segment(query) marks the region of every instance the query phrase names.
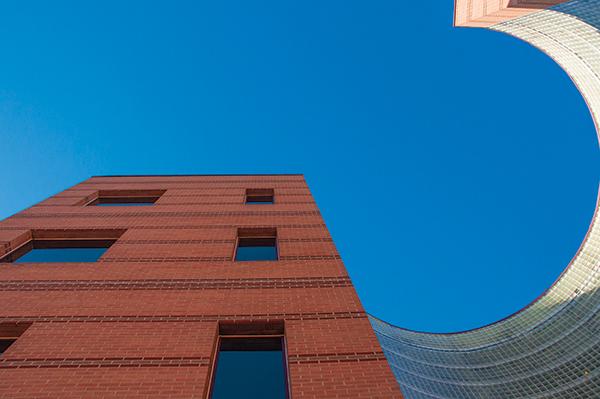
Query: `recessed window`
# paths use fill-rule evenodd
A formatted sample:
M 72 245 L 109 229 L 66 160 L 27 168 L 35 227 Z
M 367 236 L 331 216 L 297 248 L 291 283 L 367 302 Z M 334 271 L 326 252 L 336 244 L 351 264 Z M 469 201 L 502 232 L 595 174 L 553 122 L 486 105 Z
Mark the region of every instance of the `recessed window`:
M 273 261 L 278 260 L 276 229 L 238 229 L 238 239 L 235 257 L 235 261 Z
M 258 332 L 244 333 L 240 335 L 230 335 L 221 331 L 218 342 L 218 351 L 215 363 L 211 393 L 211 399 L 229 399 L 234 398 L 257 399 L 284 399 L 288 397 L 286 356 L 284 348 L 283 327 L 280 334 L 255 336 Z
M 246 189 L 246 204 L 274 204 L 274 189 Z
M 8 348 L 11 345 L 16 341 L 16 338 L 14 339 L 0 338 L 0 355 L 4 353 Z
M 20 324 L 18 323 L 0 323 L 0 356 L 16 341 L 31 324 L 31 323 Z
M 135 201 L 127 202 L 127 200 L 120 199 L 115 202 L 98 202 L 93 205 L 96 206 L 110 207 L 119 206 L 150 206 L 154 205 L 155 201 L 156 200 L 150 201 Z
M 106 190 L 104 191 L 100 191 L 97 198 L 87 204 L 89 206 L 115 207 L 124 206 L 150 206 L 154 205 L 165 191 L 166 190 Z
M 66 231 L 65 233 L 69 234 L 70 238 L 54 237 L 48 237 L 36 238 L 34 232 L 34 238 L 15 250 L 0 258 L 0 262 L 21 263 L 60 263 L 83 262 L 96 262 L 116 240 L 122 231 L 112 231 L 108 233 L 107 238 L 92 238 L 96 232 L 92 231 L 92 233 L 83 231 L 71 232 Z

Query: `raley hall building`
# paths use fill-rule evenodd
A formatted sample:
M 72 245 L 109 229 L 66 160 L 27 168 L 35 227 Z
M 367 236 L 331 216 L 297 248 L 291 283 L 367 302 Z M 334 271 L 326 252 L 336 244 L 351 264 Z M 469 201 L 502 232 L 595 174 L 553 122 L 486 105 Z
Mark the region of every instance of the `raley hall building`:
M 0 398 L 399 398 L 403 397 L 313 198 L 302 175 L 243 175 L 235 176 L 137 176 L 93 177 L 0 222 Z

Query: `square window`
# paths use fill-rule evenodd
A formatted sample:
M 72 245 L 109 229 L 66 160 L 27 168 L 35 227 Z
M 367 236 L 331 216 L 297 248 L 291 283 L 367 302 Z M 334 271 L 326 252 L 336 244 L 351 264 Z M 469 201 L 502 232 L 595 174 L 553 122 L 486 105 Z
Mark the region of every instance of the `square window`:
M 236 331 L 236 326 L 232 325 L 220 330 L 218 342 L 218 350 L 215 361 L 210 399 L 224 399 L 235 398 L 262 399 L 266 398 L 281 399 L 288 399 L 287 372 L 287 365 L 284 347 L 283 324 L 279 322 L 277 326 L 258 324 L 255 329 L 250 325 L 242 325 L 240 331 Z M 266 326 L 266 331 L 260 328 Z
M 258 229 L 254 230 L 242 229 L 238 229 L 238 242 L 235 257 L 235 261 L 274 261 L 278 260 L 277 242 L 275 229 Z
M 246 189 L 246 204 L 259 204 L 257 205 L 274 204 L 274 189 Z
M 51 237 L 56 234 L 33 233 L 34 238 L 15 250 L 0 258 L 0 262 L 21 263 L 61 263 L 84 262 L 96 262 L 116 240 L 124 231 L 59 231 L 59 237 Z M 104 238 L 94 238 L 94 235 L 99 236 L 104 236 Z M 63 238 L 66 233 L 68 237 Z M 36 235 L 40 235 L 39 239 Z

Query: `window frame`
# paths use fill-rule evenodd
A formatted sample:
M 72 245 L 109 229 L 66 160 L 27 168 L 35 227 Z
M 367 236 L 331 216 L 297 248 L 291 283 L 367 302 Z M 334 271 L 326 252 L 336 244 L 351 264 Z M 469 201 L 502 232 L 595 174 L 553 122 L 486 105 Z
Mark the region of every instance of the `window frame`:
M 34 249 L 65 248 L 65 249 L 78 248 L 106 248 L 106 251 L 96 260 L 92 262 L 87 261 L 75 262 L 18 262 L 20 264 L 26 264 L 30 263 L 35 264 L 80 263 L 96 263 L 104 257 L 111 246 L 115 244 L 126 230 L 108 230 L 104 231 L 86 230 L 59 230 L 57 231 L 33 231 L 29 239 L 10 251 L 0 256 L 0 264 L 16 264 L 18 260 Z
M 3 345 L 1 344 L 7 341 L 12 341 L 5 347 L 7 348 L 3 351 L 0 351 L 0 356 L 1 358 L 3 354 L 17 341 L 18 337 L 10 337 L 0 336 L 0 347 L 1 349 Z
M 278 262 L 280 259 L 280 254 L 279 241 L 276 228 L 238 228 L 236 240 L 232 259 L 235 262 Z M 274 246 L 276 254 L 276 258 L 266 260 L 262 259 L 256 260 L 237 260 L 238 249 L 240 248 L 240 241 L 245 239 L 274 239 Z
M 14 343 L 18 341 L 23 334 L 33 323 L 0 323 L 0 341 L 12 341 L 6 348 L 3 352 L 0 352 L 0 358 L 6 353 Z
M 244 204 L 247 205 L 275 205 L 275 190 L 271 188 L 247 188 L 245 193 L 245 197 Z M 270 196 L 270 201 L 252 201 L 251 198 L 266 198 Z
M 218 328 L 213 348 L 214 348 L 211 358 L 211 366 L 207 389 L 207 398 L 212 399 L 217 371 L 219 354 L 221 350 L 222 341 L 228 339 L 255 339 L 276 338 L 280 339 L 281 345 L 282 364 L 284 377 L 285 391 L 285 399 L 291 399 L 291 390 L 288 352 L 283 320 L 263 322 L 220 322 Z
M 143 203 L 144 205 L 139 206 L 154 206 L 166 192 L 166 190 L 99 190 L 93 197 L 93 198 L 82 203 L 83 207 L 92 206 L 96 206 L 100 204 L 115 204 L 114 207 L 117 207 L 121 204 L 130 204 Z M 131 205 L 123 205 L 126 206 L 133 206 Z

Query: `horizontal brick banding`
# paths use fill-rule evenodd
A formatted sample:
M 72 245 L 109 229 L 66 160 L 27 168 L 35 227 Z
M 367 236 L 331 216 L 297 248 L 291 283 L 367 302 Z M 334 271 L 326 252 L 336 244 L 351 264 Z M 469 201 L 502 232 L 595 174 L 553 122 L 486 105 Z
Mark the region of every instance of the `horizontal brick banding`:
M 230 244 L 235 243 L 236 240 L 232 239 L 206 239 L 204 240 L 201 239 L 197 240 L 121 240 L 117 241 L 114 245 L 130 245 L 147 244 L 166 245 L 189 244 Z
M 292 364 L 327 363 L 357 362 L 374 361 L 380 361 L 386 359 L 383 352 L 369 352 L 367 353 L 340 353 L 308 355 L 295 355 L 289 356 L 289 363 Z
M 290 261 L 299 260 L 307 260 L 311 261 L 320 260 L 337 260 L 342 258 L 338 255 L 299 255 L 297 256 L 280 256 L 280 260 Z
M 231 183 L 234 184 L 240 184 L 239 187 L 228 185 L 218 186 L 200 183 L 196 182 L 194 187 L 184 187 L 180 186 L 180 183 L 165 183 L 161 184 L 161 188 L 172 190 L 231 190 L 244 188 L 243 183 Z M 99 183 L 94 187 L 87 188 L 84 186 L 79 186 L 68 190 L 69 192 L 78 191 L 84 191 L 101 190 L 109 187 L 119 189 L 110 183 Z M 149 185 L 141 183 L 130 183 L 126 185 L 131 189 L 137 189 L 156 188 L 158 185 Z M 306 186 L 302 185 L 286 185 L 285 190 L 307 190 Z
M 0 396 L 4 398 L 19 399 L 39 399 L 43 398 L 78 399 L 100 398 L 105 399 L 142 399 L 157 398 L 180 399 L 201 398 L 204 391 L 209 368 L 205 367 L 137 367 L 133 368 L 47 368 L 25 369 L 4 369 L 0 371 L 0 392 L 9 394 Z
M 318 216 L 321 214 L 317 211 L 241 211 L 219 212 L 160 212 L 152 211 L 150 212 L 127 212 L 105 213 L 23 213 L 12 216 L 14 218 L 24 219 L 33 218 L 95 218 L 140 217 L 154 217 L 156 218 L 163 217 L 167 218 L 172 217 L 184 217 L 188 218 L 205 217 L 233 217 L 256 216 L 273 216 L 278 217 L 295 216 Z
M 233 257 L 220 257 L 215 257 L 137 257 L 126 258 L 110 257 L 104 257 L 97 262 L 106 263 L 128 262 L 137 263 L 153 263 L 176 262 L 187 262 L 191 263 L 202 262 L 207 262 L 232 261 Z M 290 255 L 292 256 L 280 256 L 278 260 L 285 261 L 306 261 L 329 260 L 337 260 L 342 258 L 338 255 L 316 255 L 296 256 Z
M 88 397 L 143 399 L 208 397 L 220 334 L 243 333 L 264 335 L 283 334 L 291 398 L 401 398 L 401 394 L 333 242 L 310 191 L 302 176 L 198 176 L 94 177 L 0 222 L 0 255 L 17 249 L 32 240 L 88 239 L 103 234 L 115 241 L 96 262 L 21 263 L 0 265 L 0 329 L 20 327 L 21 335 L 0 357 L 0 397 L 28 399 L 46 397 L 69 399 Z M 268 261 L 232 261 L 240 232 L 276 231 L 278 260 Z M 90 207 L 97 198 L 136 197 L 152 194 L 161 195 L 152 207 Z M 274 194 L 274 204 L 246 204 L 246 194 L 260 188 Z
M 322 278 L 261 279 L 201 279 L 179 280 L 100 280 L 78 281 L 71 280 L 55 281 L 38 281 L 34 280 L 16 281 L 0 281 L 0 291 L 65 291 L 98 290 L 196 290 L 219 289 L 263 289 L 286 288 L 305 288 L 346 287 L 351 286 L 350 278 L 346 277 L 328 278 Z
M 282 313 L 260 314 L 225 314 L 203 315 L 167 316 L 154 315 L 116 316 L 36 316 L 22 316 L 0 317 L 0 322 L 9 323 L 31 323 L 35 322 L 54 323 L 64 323 L 77 322 L 77 323 L 132 322 L 212 322 L 228 320 L 243 321 L 258 321 L 265 322 L 273 320 L 325 320 L 348 319 L 368 319 L 365 312 L 317 312 L 313 313 Z
M 322 238 L 292 238 L 286 239 L 280 238 L 279 237 L 278 242 L 283 243 L 297 243 L 301 242 L 304 243 L 325 242 L 332 242 L 334 241 L 330 238 L 326 237 Z
M 156 263 L 175 262 L 192 263 L 207 262 L 211 263 L 214 262 L 221 262 L 232 261 L 232 257 L 224 257 L 216 256 L 212 257 L 208 256 L 206 257 L 137 257 L 105 257 L 98 260 L 98 262 L 103 263 L 116 263 L 120 262 L 141 263 Z
M 176 240 L 134 240 L 122 239 L 117 241 L 114 245 L 126 245 L 149 244 L 163 245 L 184 244 L 220 244 L 235 243 L 236 239 L 220 239 Z M 304 243 L 325 242 L 332 242 L 332 238 L 324 237 L 322 238 L 298 238 L 278 239 L 278 242 L 283 243 L 295 243 L 300 242 Z
M 217 197 L 226 197 L 245 198 L 245 193 L 238 188 L 235 193 L 208 193 L 186 194 L 171 194 L 167 193 L 162 195 L 160 199 L 181 198 L 193 198 L 200 197 L 198 198 L 210 197 L 208 198 Z M 308 199 L 307 203 L 314 204 L 315 202 L 310 194 L 282 193 L 278 193 L 275 195 L 279 198 L 280 197 L 300 197 Z M 70 193 L 66 194 L 58 194 L 50 198 L 71 199 L 81 199 L 87 195 L 73 195 Z M 80 190 L 83 191 L 88 192 L 91 190 Z M 70 191 L 79 191 L 74 189 Z M 219 204 L 223 204 L 220 201 Z
M 207 367 L 210 363 L 210 357 L 185 357 L 163 358 L 154 358 L 141 357 L 137 358 L 72 358 L 38 359 L 0 359 L 0 369 L 21 368 L 87 368 L 110 367 Z
M 244 195 L 241 191 L 237 193 L 224 193 L 218 194 L 214 193 L 196 194 L 165 194 L 161 196 L 161 199 L 166 198 L 176 198 L 183 197 L 181 198 L 200 197 L 230 197 L 243 198 Z M 88 192 L 92 190 L 80 190 L 72 189 L 66 194 L 57 194 L 49 199 L 80 199 L 84 197 L 84 195 L 74 195 L 70 193 L 72 192 L 83 191 Z
M 197 229 L 217 229 L 245 227 L 259 228 L 264 227 L 288 228 L 293 229 L 310 229 L 319 228 L 326 229 L 326 224 L 289 224 L 263 225 L 254 225 L 242 224 L 238 225 L 226 224 L 217 225 L 211 224 L 203 224 L 201 225 L 174 225 L 170 226 L 166 225 L 159 225 L 155 226 L 151 225 L 136 225 L 133 229 L 139 230 L 143 229 L 150 230 L 174 230 Z M 16 226 L 2 226 L 0 230 L 27 230 L 31 229 L 30 227 Z M 91 230 L 97 229 L 104 230 L 107 228 L 103 226 L 87 226 L 85 227 Z M 116 225 L 115 229 L 127 229 L 127 226 L 123 225 Z M 61 229 L 65 231 L 69 229 Z
M 245 205 L 244 197 L 240 197 L 240 201 L 232 202 L 234 201 L 228 202 L 169 202 L 162 200 L 155 205 L 175 206 L 188 205 L 214 205 L 218 206 L 223 205 Z M 287 201 L 283 203 L 278 203 L 275 205 L 313 205 L 316 203 L 309 201 Z M 262 206 L 261 204 L 256 206 Z
M 228 314 L 232 315 L 255 314 L 310 313 L 364 311 L 352 286 L 331 288 L 325 287 L 291 290 L 286 288 L 218 290 L 133 290 L 61 291 L 46 291 L 42 294 L 28 291 L 0 291 L 0 301 L 3 305 L 0 314 L 6 317 L 27 315 L 31 316 L 42 315 L 70 316 L 95 315 L 121 315 L 125 316 L 138 314 L 173 315 Z
M 258 179 L 254 180 L 250 179 L 238 180 L 225 180 L 221 179 L 205 180 L 188 180 L 174 181 L 171 179 L 167 180 L 161 179 L 140 181 L 134 179 L 130 180 L 124 179 L 120 179 L 122 180 L 117 182 L 113 181 L 107 183 L 112 186 L 136 184 L 146 184 L 150 185 L 154 184 L 158 185 L 166 183 L 169 184 L 207 184 L 211 186 L 218 184 L 252 184 L 256 183 L 261 185 L 272 184 L 303 183 L 303 179 L 279 180 L 275 179 L 271 180 L 265 179 Z M 77 186 L 78 187 L 92 185 L 106 185 L 107 182 L 88 181 Z

